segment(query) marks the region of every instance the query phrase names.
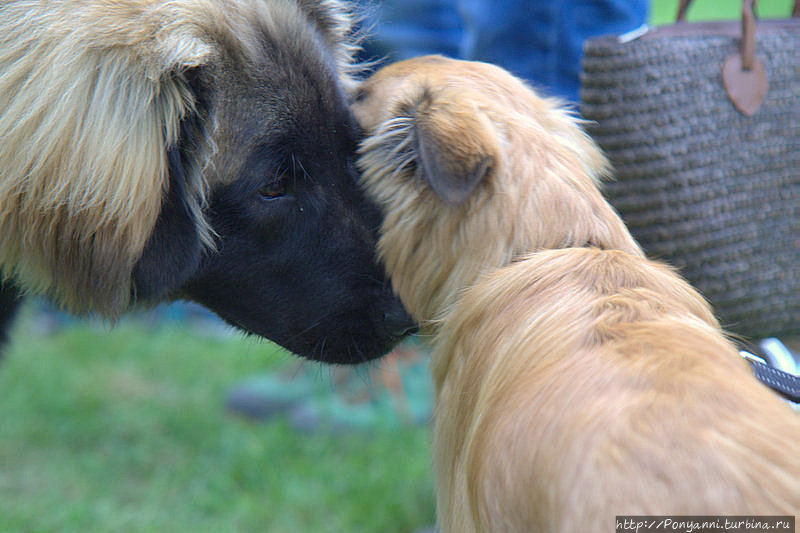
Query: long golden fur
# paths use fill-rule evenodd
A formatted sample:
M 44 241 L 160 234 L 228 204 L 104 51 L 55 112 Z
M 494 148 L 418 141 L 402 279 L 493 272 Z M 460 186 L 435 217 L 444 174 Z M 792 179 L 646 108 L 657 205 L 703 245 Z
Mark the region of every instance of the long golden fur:
M 403 303 L 431 336 L 436 397 L 434 447 L 439 521 L 444 532 L 588 532 L 613 530 L 615 515 L 795 514 L 800 507 L 800 422 L 792 410 L 756 380 L 718 324 L 705 300 L 671 268 L 647 259 L 597 187 L 608 166 L 598 149 L 557 102 L 541 98 L 505 71 L 491 65 L 426 57 L 386 66 L 363 84 L 353 109 L 369 136 L 362 144 L 360 165 L 368 194 L 383 206 L 385 216 L 379 248 L 384 264 Z
M 182 72 L 220 59 L 222 49 L 247 61 L 264 53 L 257 30 L 272 27 L 281 32 L 288 27 L 296 31 L 299 10 L 306 10 L 326 22 L 330 44 L 344 80 L 349 80 L 353 45 L 348 36 L 351 21 L 338 1 L 305 2 L 242 0 L 220 0 L 28 1 L 5 1 L 0 8 L 0 191 L 0 275 L 12 278 L 27 291 L 48 293 L 73 312 L 96 311 L 115 318 L 127 307 L 131 294 L 131 272 L 156 224 L 167 185 L 167 147 L 176 141 L 180 122 L 195 106 Z M 213 164 L 215 124 L 207 124 L 208 134 L 196 148 L 194 166 L 187 177 L 187 197 L 200 237 L 207 247 L 213 247 L 213 234 L 202 210 L 209 187 L 206 166 Z

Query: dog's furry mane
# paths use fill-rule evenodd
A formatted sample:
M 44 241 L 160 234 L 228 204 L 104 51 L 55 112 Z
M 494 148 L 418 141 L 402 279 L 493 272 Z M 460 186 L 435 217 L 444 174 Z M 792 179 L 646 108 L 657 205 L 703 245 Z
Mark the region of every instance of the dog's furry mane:
M 219 59 L 222 54 L 246 61 L 262 51 L 264 35 L 286 35 L 287 20 L 308 20 L 306 31 L 329 44 L 342 79 L 352 81 L 352 58 L 357 45 L 348 8 L 336 0 L 290 2 L 286 0 L 184 0 L 162 1 L 130 0 L 110 3 L 97 0 L 74 2 L 60 0 L 35 2 L 14 0 L 0 6 L 0 168 L 0 273 L 15 280 L 27 292 L 47 293 L 67 309 L 77 313 L 94 311 L 115 319 L 135 297 L 130 276 L 155 227 L 171 180 L 184 189 L 182 198 L 204 246 L 213 247 L 214 237 L 203 211 L 209 187 L 207 171 L 214 154 L 214 110 L 194 85 L 194 70 Z M 173 172 L 177 164 L 182 167 L 177 177 Z

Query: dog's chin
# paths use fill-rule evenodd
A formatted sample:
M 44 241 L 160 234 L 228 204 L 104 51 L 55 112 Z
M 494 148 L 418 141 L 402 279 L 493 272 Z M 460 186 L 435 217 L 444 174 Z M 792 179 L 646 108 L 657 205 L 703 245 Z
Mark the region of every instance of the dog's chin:
M 391 301 L 375 309 L 337 313 L 320 320 L 306 320 L 304 324 L 312 324 L 303 328 L 299 320 L 277 324 L 273 321 L 238 320 L 220 313 L 221 317 L 238 329 L 249 335 L 255 335 L 268 339 L 294 354 L 307 359 L 329 364 L 356 365 L 377 359 L 387 354 L 404 339 L 417 332 L 419 329 L 397 299 Z
M 294 354 L 307 359 L 327 364 L 348 365 L 356 365 L 378 359 L 387 354 L 406 337 L 417 330 L 410 326 L 405 332 L 391 333 L 387 331 L 374 331 L 366 334 L 362 331 L 347 332 L 336 335 L 326 335 L 321 331 L 316 335 L 314 329 L 304 333 L 301 338 L 289 336 L 275 339 L 274 332 L 270 332 L 275 343 Z M 266 337 L 268 332 L 249 329 L 244 329 L 246 333 L 253 334 Z
M 404 337 L 391 337 L 389 338 L 366 341 L 362 339 L 326 339 L 324 345 L 321 349 L 315 346 L 306 346 L 293 351 L 304 358 L 327 364 L 350 365 L 356 365 L 377 359 L 388 354 Z

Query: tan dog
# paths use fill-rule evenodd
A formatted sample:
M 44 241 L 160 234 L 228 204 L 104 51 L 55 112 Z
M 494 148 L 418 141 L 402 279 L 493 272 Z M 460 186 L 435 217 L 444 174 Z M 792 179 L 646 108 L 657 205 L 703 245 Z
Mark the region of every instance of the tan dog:
M 670 268 L 647 259 L 597 187 L 607 165 L 598 149 L 556 102 L 540 98 L 512 75 L 492 65 L 426 57 L 387 66 L 365 82 L 353 107 L 367 134 L 360 162 L 368 194 L 382 205 L 386 216 L 378 248 L 399 297 L 432 336 L 436 399 L 434 446 L 439 519 L 443 532 L 569 532 L 613 531 L 616 515 L 795 514 L 800 508 L 800 421 L 791 408 L 758 382 L 720 328 L 704 299 Z

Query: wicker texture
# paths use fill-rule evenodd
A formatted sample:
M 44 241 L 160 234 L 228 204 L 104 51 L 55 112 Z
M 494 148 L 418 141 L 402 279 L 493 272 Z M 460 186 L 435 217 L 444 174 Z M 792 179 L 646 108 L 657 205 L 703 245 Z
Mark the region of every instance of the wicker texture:
M 585 49 L 581 115 L 594 122 L 587 128 L 609 156 L 615 169 L 616 180 L 607 184 L 605 193 L 649 255 L 675 265 L 711 302 L 724 327 L 736 333 L 754 338 L 800 332 L 800 33 L 780 31 L 758 36 L 757 56 L 767 68 L 770 89 L 761 108 L 750 118 L 735 110 L 722 85 L 721 64 L 738 49 L 739 38 L 720 36 L 653 37 L 621 44 L 613 37 L 591 39 Z

